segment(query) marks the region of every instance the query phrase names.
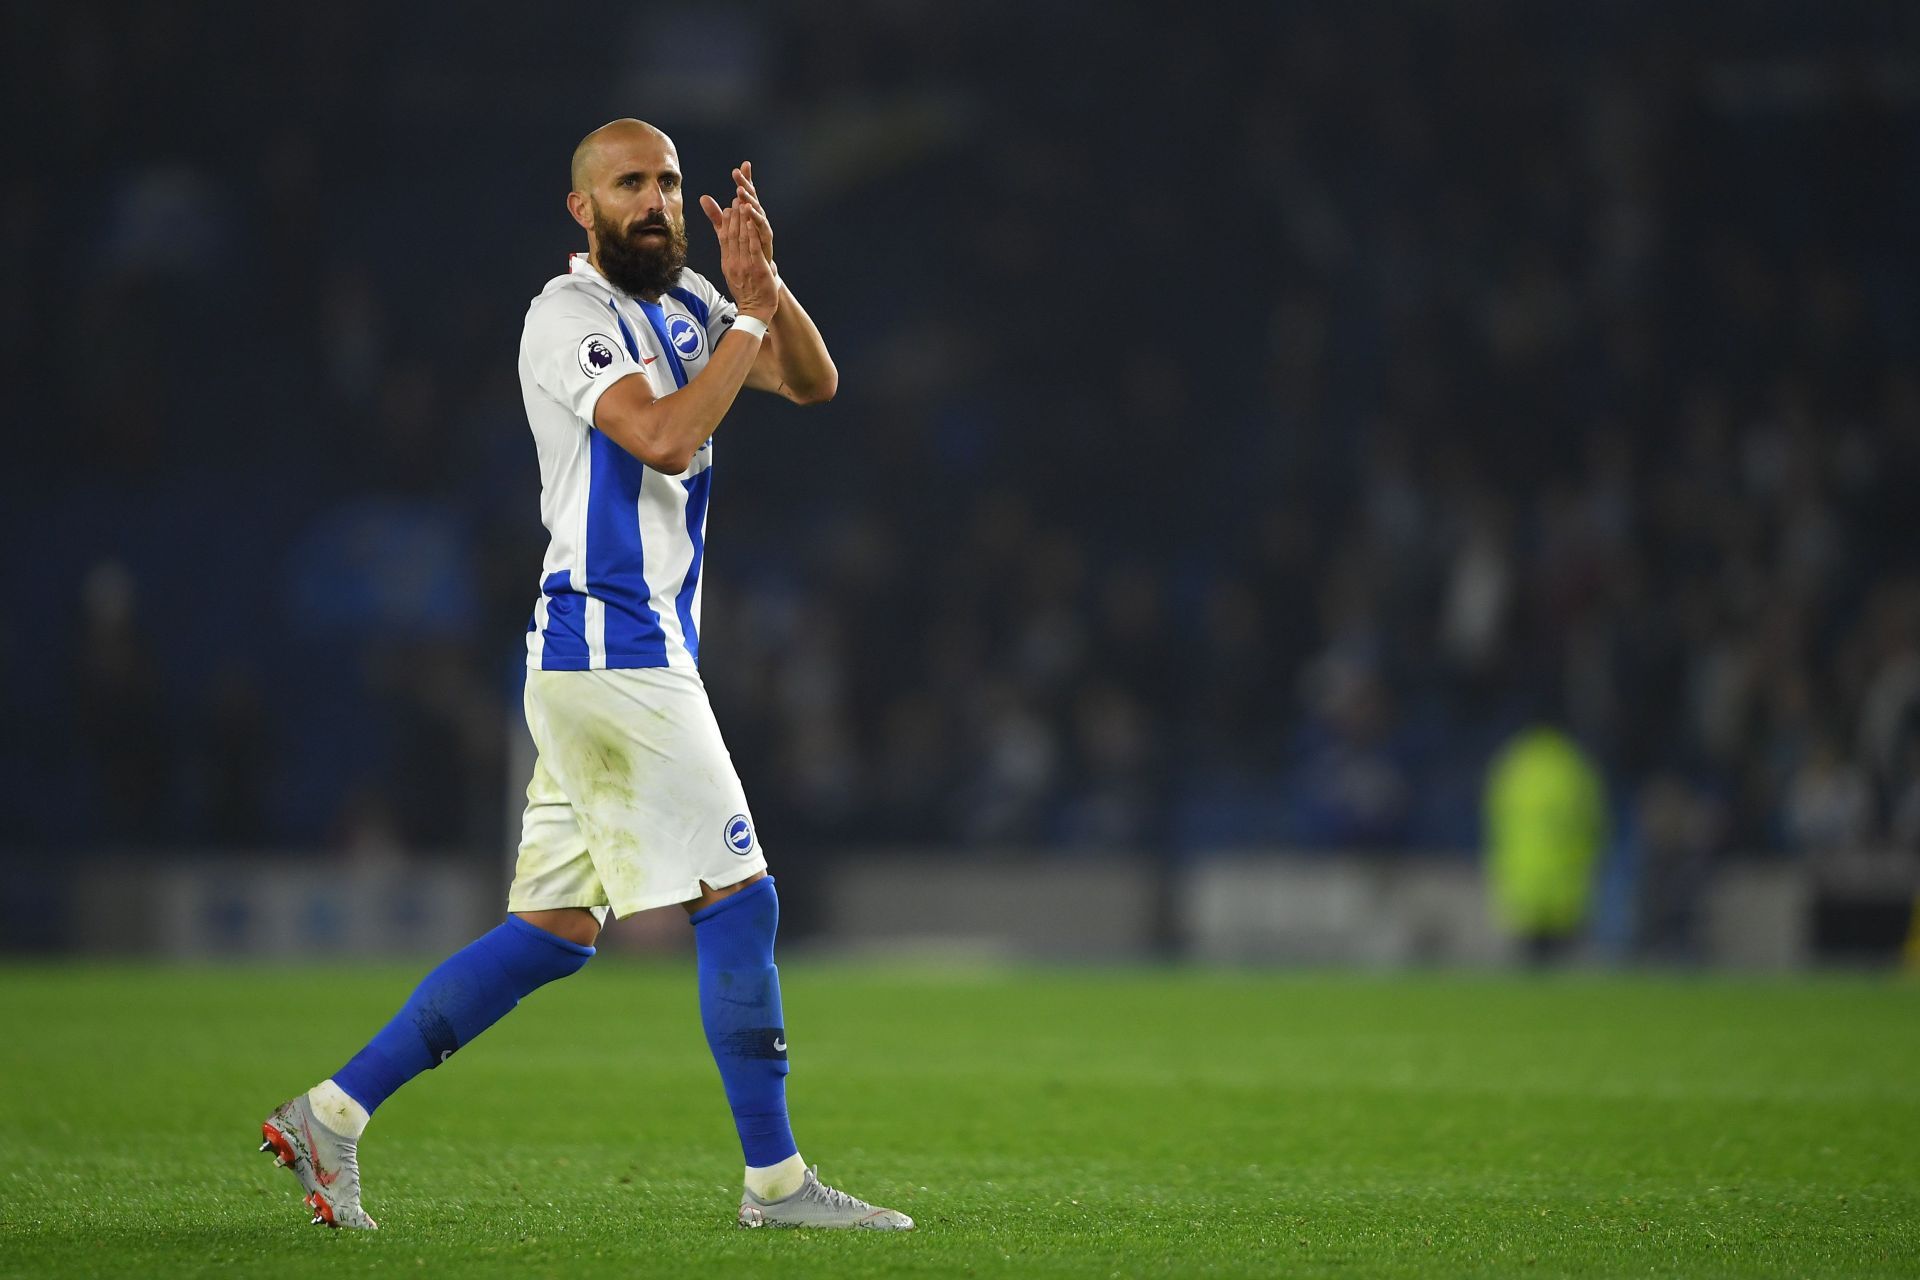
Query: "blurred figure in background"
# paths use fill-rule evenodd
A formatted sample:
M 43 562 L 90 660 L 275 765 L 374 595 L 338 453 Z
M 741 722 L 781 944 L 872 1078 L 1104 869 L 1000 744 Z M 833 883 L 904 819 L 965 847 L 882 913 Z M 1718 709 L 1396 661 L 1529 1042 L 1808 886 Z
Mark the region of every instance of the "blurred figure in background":
M 1665 964 L 1696 964 L 1703 958 L 1705 904 L 1719 857 L 1724 852 L 1729 824 L 1727 806 L 1714 789 L 1677 768 L 1664 768 L 1639 786 L 1622 836 L 1622 857 L 1635 883 L 1633 954 L 1638 961 Z
M 1497 753 L 1489 770 L 1485 801 L 1485 846 L 1489 883 L 1497 921 L 1520 943 L 1529 962 L 1537 966 L 1565 956 L 1587 917 L 1592 897 L 1595 862 L 1607 833 L 1605 785 L 1598 771 L 1570 736 L 1552 725 L 1540 724 L 1520 732 Z
M 103 560 L 87 573 L 82 589 L 83 621 L 75 684 L 74 718 L 99 797 L 96 807 L 101 838 L 118 845 L 153 845 L 169 836 L 173 780 L 165 723 L 164 678 L 138 616 L 138 592 L 133 573 L 119 560 Z

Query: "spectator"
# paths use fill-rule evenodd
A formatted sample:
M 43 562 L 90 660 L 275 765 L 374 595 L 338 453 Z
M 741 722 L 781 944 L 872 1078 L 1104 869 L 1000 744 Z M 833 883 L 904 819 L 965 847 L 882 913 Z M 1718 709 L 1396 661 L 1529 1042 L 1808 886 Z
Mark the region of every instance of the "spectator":
M 1605 785 L 1593 763 L 1567 733 L 1543 723 L 1521 732 L 1498 752 L 1487 777 L 1485 813 L 1487 869 L 1496 918 L 1518 943 L 1530 964 L 1540 965 L 1565 956 L 1586 920 L 1591 902 L 1596 861 L 1607 837 Z

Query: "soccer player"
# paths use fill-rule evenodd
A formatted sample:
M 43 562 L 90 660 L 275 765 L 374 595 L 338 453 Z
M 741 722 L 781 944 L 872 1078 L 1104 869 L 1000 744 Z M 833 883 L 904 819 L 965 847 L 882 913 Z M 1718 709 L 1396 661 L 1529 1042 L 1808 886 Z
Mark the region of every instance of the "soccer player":
M 672 140 L 651 125 L 625 118 L 590 132 L 573 153 L 568 211 L 587 233 L 588 249 L 532 301 L 524 326 L 518 370 L 542 473 L 541 517 L 551 536 L 528 638 L 525 714 L 538 750 L 506 921 L 432 970 L 390 1022 L 334 1075 L 276 1109 L 263 1125 L 263 1147 L 299 1177 L 316 1224 L 373 1229 L 362 1203 L 356 1146 L 374 1111 L 411 1078 L 442 1063 L 538 988 L 584 967 L 605 918 L 678 903 L 689 913 L 695 936 L 701 1017 L 746 1158 L 739 1225 L 911 1229 L 912 1219 L 825 1186 L 799 1156 L 784 1097 L 789 1051 L 773 954 L 779 904 L 748 806 L 698 675 L 701 576 L 716 429 L 743 385 L 807 405 L 832 398 L 838 374 L 817 329 L 775 271 L 772 230 L 747 161 L 732 171 L 736 192 L 727 208 L 705 195 L 699 202 L 717 237 L 730 300 L 688 268 L 681 167 Z

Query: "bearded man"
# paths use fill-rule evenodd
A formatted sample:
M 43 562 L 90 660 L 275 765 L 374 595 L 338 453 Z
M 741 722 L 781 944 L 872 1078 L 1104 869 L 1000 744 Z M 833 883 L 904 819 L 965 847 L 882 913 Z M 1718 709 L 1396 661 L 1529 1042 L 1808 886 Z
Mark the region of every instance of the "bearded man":
M 407 1081 L 445 1061 L 536 989 L 585 966 L 606 917 L 679 904 L 694 927 L 702 1020 L 746 1158 L 739 1225 L 912 1229 L 912 1219 L 825 1186 L 798 1153 L 785 1106 L 788 1040 L 773 952 L 779 904 L 756 829 L 698 673 L 701 584 L 716 429 L 743 386 L 809 405 L 833 398 L 838 373 L 817 329 L 775 271 L 772 231 L 747 161 L 731 172 L 737 192 L 726 208 L 707 195 L 699 202 L 717 237 L 730 299 L 687 267 L 681 165 L 671 138 L 646 123 L 625 118 L 593 130 L 574 150 L 567 207 L 589 243 L 529 306 L 519 356 L 520 384 L 542 471 L 541 516 L 551 538 L 527 635 L 526 716 L 537 750 L 506 921 L 434 969 L 375 1038 L 331 1077 L 276 1109 L 263 1125 L 263 1147 L 298 1176 L 316 1224 L 373 1229 L 362 1202 L 356 1147 L 372 1113 Z

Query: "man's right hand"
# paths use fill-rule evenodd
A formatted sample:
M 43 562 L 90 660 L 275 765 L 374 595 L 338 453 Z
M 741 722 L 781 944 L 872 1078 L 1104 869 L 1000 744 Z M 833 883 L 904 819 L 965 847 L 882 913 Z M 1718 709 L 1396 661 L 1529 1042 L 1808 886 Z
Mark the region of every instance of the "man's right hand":
M 722 272 L 740 314 L 769 322 L 779 307 L 779 292 L 777 279 L 763 252 L 759 229 L 749 210 L 738 197 L 730 207 L 722 208 L 710 195 L 702 195 L 700 204 L 713 226 L 720 244 Z

